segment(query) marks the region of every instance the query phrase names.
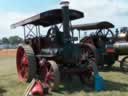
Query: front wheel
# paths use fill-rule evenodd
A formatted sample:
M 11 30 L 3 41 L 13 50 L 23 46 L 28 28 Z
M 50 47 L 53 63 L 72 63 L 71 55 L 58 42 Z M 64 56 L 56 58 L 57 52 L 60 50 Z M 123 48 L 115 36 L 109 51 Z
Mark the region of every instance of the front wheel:
M 59 82 L 60 82 L 60 77 L 59 68 L 55 61 L 49 60 L 50 61 L 46 61 L 44 65 L 42 66 L 40 72 L 41 72 L 40 76 L 41 74 L 41 77 L 46 85 L 47 85 L 50 91 L 53 90 L 57 90 Z

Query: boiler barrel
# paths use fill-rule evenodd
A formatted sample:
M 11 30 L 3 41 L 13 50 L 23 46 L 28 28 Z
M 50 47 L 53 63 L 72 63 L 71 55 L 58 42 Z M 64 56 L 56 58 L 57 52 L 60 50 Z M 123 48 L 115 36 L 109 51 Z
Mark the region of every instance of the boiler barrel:
M 112 46 L 114 47 L 117 54 L 122 55 L 128 55 L 128 42 L 117 42 Z

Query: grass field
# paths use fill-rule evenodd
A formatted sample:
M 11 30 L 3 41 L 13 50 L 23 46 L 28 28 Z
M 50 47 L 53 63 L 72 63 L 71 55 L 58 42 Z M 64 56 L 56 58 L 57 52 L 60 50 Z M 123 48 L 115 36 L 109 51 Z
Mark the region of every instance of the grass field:
M 128 74 L 124 73 L 121 72 L 118 66 L 118 64 L 116 64 L 116 66 L 112 68 L 112 69 L 107 72 L 100 72 L 103 77 L 105 80 L 106 90 L 101 92 L 98 92 L 92 91 L 87 88 L 86 89 L 86 85 L 82 85 L 79 81 L 76 81 L 70 82 L 60 86 L 60 89 L 56 92 L 52 93 L 52 96 L 128 96 Z M 0 51 L 0 85 L 0 96 L 23 96 L 23 94 L 28 84 L 24 84 L 19 82 L 17 78 L 16 66 L 15 61 L 15 50 L 11 51 L 10 50 L 6 51 L 4 49 L 4 53 L 3 51 Z

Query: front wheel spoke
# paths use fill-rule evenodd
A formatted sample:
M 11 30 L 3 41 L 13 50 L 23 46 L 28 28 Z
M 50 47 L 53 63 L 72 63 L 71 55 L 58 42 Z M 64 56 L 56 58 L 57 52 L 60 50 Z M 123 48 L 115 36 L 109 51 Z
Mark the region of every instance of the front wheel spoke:
M 49 82 L 49 80 L 54 80 L 54 73 L 50 71 L 49 71 L 46 76 L 46 78 Z
M 50 80 L 54 81 L 54 75 L 55 74 L 51 73 L 50 78 Z

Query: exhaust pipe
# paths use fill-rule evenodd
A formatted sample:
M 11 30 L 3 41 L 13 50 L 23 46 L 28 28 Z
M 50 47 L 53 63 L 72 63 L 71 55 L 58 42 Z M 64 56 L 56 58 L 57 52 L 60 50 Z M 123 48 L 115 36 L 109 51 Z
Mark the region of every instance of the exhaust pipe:
M 70 38 L 71 39 L 70 35 L 69 24 L 70 20 L 69 15 L 70 14 L 69 11 L 69 2 L 67 1 L 63 1 L 59 4 L 62 6 L 62 10 L 63 24 L 64 38 L 64 43 L 69 43 L 71 42 Z

